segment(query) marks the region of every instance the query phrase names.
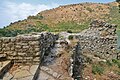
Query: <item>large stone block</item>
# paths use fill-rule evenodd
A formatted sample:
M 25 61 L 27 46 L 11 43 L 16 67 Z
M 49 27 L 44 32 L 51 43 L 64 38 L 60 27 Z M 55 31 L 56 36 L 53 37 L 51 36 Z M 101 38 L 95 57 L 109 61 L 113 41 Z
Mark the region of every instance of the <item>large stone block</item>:
M 39 45 L 41 43 L 38 41 L 31 41 L 30 40 L 29 45 Z

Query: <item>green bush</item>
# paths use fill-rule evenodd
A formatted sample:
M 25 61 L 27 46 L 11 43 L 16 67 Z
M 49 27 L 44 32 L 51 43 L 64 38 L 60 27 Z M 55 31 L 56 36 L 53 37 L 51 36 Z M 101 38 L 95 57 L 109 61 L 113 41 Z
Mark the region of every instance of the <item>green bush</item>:
M 17 35 L 17 31 L 15 29 L 14 31 L 6 29 L 0 29 L 0 37 L 12 37 Z
M 90 12 L 94 11 L 90 8 L 88 7 L 85 9 L 88 10 Z
M 117 63 L 118 68 L 120 68 L 120 63 Z
M 25 30 L 12 30 L 4 29 L 0 29 L 0 37 L 13 37 L 18 35 L 19 34 L 27 34 L 33 32 L 41 32 L 41 29 L 37 29 L 37 28 L 32 27 L 30 28 L 29 28 Z
M 36 17 L 38 18 L 36 19 L 41 19 L 45 18 L 41 15 Z
M 113 65 L 111 61 L 107 60 L 106 63 L 108 66 L 112 66 Z
M 72 33 L 72 31 L 70 30 L 68 30 L 67 33 Z
M 119 69 L 120 67 L 120 60 L 114 59 L 112 59 L 112 62 L 118 66 Z
M 43 19 L 43 16 L 41 15 L 37 15 L 39 16 L 29 16 L 28 19 Z
M 69 40 L 73 40 L 73 36 L 71 34 L 68 38 Z
M 92 68 L 92 72 L 93 74 L 97 74 L 97 73 L 101 75 L 102 73 L 103 75 L 104 69 L 104 68 L 98 65 L 93 65 Z
M 112 59 L 112 62 L 116 64 L 118 63 L 118 60 L 116 59 Z

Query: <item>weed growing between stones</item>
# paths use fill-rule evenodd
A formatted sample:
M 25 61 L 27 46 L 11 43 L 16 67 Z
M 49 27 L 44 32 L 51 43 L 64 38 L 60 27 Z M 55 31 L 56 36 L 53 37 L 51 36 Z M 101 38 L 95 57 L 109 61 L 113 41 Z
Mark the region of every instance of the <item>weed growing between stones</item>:
M 104 70 L 104 68 L 98 65 L 93 65 L 92 68 L 92 73 L 95 74 L 101 74 L 99 75 L 103 74 Z
M 71 34 L 68 38 L 69 40 L 73 40 L 73 36 Z

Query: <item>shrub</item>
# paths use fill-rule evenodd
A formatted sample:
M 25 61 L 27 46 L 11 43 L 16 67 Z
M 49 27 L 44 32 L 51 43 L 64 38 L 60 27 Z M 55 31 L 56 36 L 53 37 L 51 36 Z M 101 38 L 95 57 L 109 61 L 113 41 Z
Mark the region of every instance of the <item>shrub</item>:
M 119 69 L 120 67 L 120 61 L 116 59 L 112 59 L 112 62 L 118 66 Z
M 37 19 L 41 19 L 45 18 L 41 15 L 37 16 Z
M 26 34 L 33 32 L 41 32 L 41 29 L 38 29 L 34 27 L 30 27 L 32 28 L 29 28 L 25 30 L 14 30 L 4 29 L 0 29 L 0 37 L 13 37 L 18 35 L 19 34 L 24 34 L 28 33 Z
M 29 16 L 28 19 L 43 19 L 43 16 L 41 15 L 37 15 L 39 16 Z
M 14 30 L 14 31 L 6 29 L 0 29 L 0 37 L 12 37 L 17 35 L 17 31 Z
M 118 60 L 116 59 L 112 59 L 112 62 L 116 64 L 118 63 Z
M 90 8 L 88 7 L 85 9 L 88 10 L 90 12 L 94 11 Z
M 120 68 L 120 63 L 117 63 L 118 68 Z
M 117 74 L 120 75 L 120 71 L 117 71 Z
M 67 33 L 72 33 L 72 31 L 70 30 L 68 30 Z
M 102 73 L 103 75 L 104 68 L 100 66 L 97 65 L 93 65 L 92 68 L 92 72 L 93 74 L 97 74 L 97 73 L 101 75 Z
M 106 63 L 108 66 L 112 66 L 112 62 L 108 60 L 107 59 Z
M 68 38 L 69 40 L 73 40 L 73 36 L 71 34 Z

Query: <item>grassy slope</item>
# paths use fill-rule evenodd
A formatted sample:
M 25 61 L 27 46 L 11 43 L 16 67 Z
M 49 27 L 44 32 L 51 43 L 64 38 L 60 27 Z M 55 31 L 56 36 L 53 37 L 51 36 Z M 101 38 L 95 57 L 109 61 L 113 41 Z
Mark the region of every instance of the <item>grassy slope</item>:
M 118 13 L 119 9 L 117 6 L 111 6 L 110 15 L 109 15 L 111 18 L 112 19 L 108 22 L 113 23 L 118 25 L 118 29 L 120 29 L 120 15 L 119 11 Z
M 21 30 L 23 31 L 19 33 L 23 33 L 36 32 L 44 31 L 57 32 L 70 30 L 74 32 L 79 32 L 84 29 L 88 28 L 88 26 L 91 20 L 96 19 L 103 19 L 111 23 L 113 23 L 119 25 L 118 28 L 119 30 L 120 28 L 120 13 L 118 13 L 118 7 L 116 7 L 116 3 L 103 4 L 89 3 L 84 3 L 80 4 L 70 5 L 59 7 L 54 9 L 48 10 L 38 13 L 38 15 L 34 16 L 29 16 L 28 19 L 20 21 L 13 23 L 3 29 L 5 30 L 16 31 Z M 3 32 L 3 30 L 1 31 L 0 29 L 0 32 Z

